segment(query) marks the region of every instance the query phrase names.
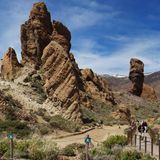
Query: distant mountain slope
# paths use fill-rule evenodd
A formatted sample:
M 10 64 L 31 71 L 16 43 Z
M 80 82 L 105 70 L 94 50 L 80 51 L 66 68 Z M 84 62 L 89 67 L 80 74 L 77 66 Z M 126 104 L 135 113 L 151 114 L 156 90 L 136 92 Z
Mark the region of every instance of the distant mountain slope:
M 109 85 L 113 91 L 128 91 L 131 86 L 131 83 L 129 79 L 127 78 L 129 77 L 120 77 L 120 78 L 116 76 L 115 78 L 115 76 L 103 75 L 103 77 L 107 79 L 109 84 Z M 155 89 L 157 97 L 160 98 L 160 71 L 159 71 L 148 75 L 146 75 L 144 81 L 145 83 L 150 85 Z
M 160 71 L 156 72 L 155 72 L 145 77 L 145 83 L 149 84 L 155 89 L 157 97 L 160 98 Z

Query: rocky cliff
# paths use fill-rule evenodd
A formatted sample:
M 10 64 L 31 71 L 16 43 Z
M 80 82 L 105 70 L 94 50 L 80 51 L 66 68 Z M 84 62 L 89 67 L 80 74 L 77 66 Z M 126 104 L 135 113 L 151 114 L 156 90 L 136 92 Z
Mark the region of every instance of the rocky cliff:
M 86 106 L 84 107 L 90 108 L 94 107 L 92 102 L 97 99 L 104 102 L 114 102 L 114 98 L 112 93 L 108 86 L 107 82 L 102 79 L 95 74 L 92 70 L 88 69 L 80 70 L 76 62 L 72 53 L 70 53 L 71 43 L 71 34 L 68 28 L 61 23 L 55 20 L 51 21 L 50 13 L 48 11 L 46 6 L 43 2 L 39 2 L 34 4 L 32 9 L 30 13 L 29 19 L 21 26 L 22 62 L 23 68 L 19 68 L 20 65 L 16 59 L 16 55 L 13 49 L 10 49 L 6 55 L 3 60 L 3 64 L 2 74 L 5 79 L 10 80 L 14 77 L 15 82 L 22 83 L 30 83 L 31 87 L 37 90 L 38 87 L 38 92 L 45 92 L 46 100 L 42 106 L 44 108 L 50 113 L 55 114 L 55 109 L 58 109 L 58 113 L 67 119 L 79 121 L 81 120 L 81 106 Z M 19 77 L 15 77 L 15 73 L 19 72 Z M 8 61 L 11 60 L 12 62 Z
M 50 36 L 52 33 L 52 25 L 51 21 L 50 14 L 47 10 L 47 9 L 46 5 L 42 2 L 40 2 L 34 4 L 32 9 L 30 13 L 29 20 L 22 24 L 21 29 L 21 41 L 22 47 L 21 45 L 22 51 L 22 64 L 29 65 L 31 65 L 37 68 L 41 65 L 41 58 L 43 51 L 44 48 L 49 44 L 50 40 Z

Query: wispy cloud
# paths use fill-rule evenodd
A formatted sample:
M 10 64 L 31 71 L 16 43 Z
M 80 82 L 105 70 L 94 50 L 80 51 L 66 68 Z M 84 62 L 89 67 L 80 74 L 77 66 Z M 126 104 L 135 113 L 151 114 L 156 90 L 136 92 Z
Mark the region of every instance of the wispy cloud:
M 18 58 L 21 59 L 21 55 L 20 54 L 21 50 L 20 37 L 20 26 L 28 19 L 29 11 L 32 5 L 32 3 L 36 0 L 30 1 L 32 0 L 24 1 L 23 2 L 20 0 L 10 1 L 10 3 L 6 3 L 9 2 L 6 0 L 6 2 L 4 2 L 5 7 L 6 7 L 5 9 L 1 8 L 1 13 L 0 11 L 1 16 L 0 18 L 1 22 L 3 22 L 0 26 L 1 35 L 0 38 L 0 56 L 2 57 L 8 47 L 13 47 L 16 51 L 18 54 Z
M 90 51 L 88 49 L 78 50 L 73 51 L 75 54 L 80 68 L 84 68 L 88 67 L 93 69 L 96 72 L 100 74 L 105 74 L 103 73 L 110 74 L 120 74 L 127 75 L 129 71 L 129 62 L 131 58 L 138 58 L 142 60 L 144 62 L 145 66 L 145 72 L 149 72 L 157 70 L 160 68 L 160 63 L 156 60 L 160 58 L 158 54 L 160 49 L 160 36 L 154 37 L 154 36 L 149 38 L 139 37 L 136 38 L 131 42 L 126 43 L 122 48 L 118 48 L 117 51 L 114 52 L 109 55 L 106 56 L 106 54 L 100 55 L 97 50 L 93 47 Z
M 62 9 L 58 13 L 58 15 L 56 14 L 55 13 L 56 17 L 60 17 L 60 18 L 72 31 L 82 29 L 88 29 L 88 27 L 89 27 L 100 24 L 104 24 L 105 22 L 110 23 L 108 22 L 120 13 L 121 12 L 116 11 L 109 6 L 105 4 L 103 5 L 101 5 L 95 1 L 83 1 L 79 2 L 75 1 L 78 3 L 76 3 L 77 5 L 70 6 Z M 62 11 L 63 9 L 63 13 Z
M 104 37 L 108 40 L 122 42 L 130 40 L 129 39 L 129 37 L 128 36 L 120 35 L 107 35 Z

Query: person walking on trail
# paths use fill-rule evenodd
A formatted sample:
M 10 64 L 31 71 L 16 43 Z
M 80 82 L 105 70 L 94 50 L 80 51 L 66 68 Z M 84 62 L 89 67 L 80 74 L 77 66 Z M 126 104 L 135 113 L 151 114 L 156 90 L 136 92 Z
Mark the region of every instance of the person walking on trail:
M 143 121 L 142 125 L 144 129 L 144 133 L 147 133 L 148 129 L 148 125 L 146 121 Z
M 147 133 L 148 127 L 148 125 L 146 121 L 142 121 L 138 128 L 139 132 L 141 133 L 142 139 L 144 138 L 146 133 Z
M 89 160 L 89 153 L 88 152 L 89 148 L 92 144 L 91 139 L 89 135 L 88 134 L 85 138 L 84 143 L 85 141 L 86 147 L 86 160 Z
M 88 134 L 85 138 L 85 144 L 89 146 L 91 143 L 91 139 L 89 135 Z

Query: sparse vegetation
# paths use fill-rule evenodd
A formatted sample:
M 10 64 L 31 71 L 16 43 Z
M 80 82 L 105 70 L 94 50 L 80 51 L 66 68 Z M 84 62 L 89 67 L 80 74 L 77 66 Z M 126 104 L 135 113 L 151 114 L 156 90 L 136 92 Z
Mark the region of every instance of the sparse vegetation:
M 26 140 L 27 141 L 21 140 L 16 140 L 14 141 L 15 145 L 14 144 L 15 157 L 18 158 L 25 158 L 33 160 L 50 160 L 57 159 L 58 153 L 59 155 L 59 150 L 56 144 L 52 142 L 48 142 L 35 138 L 36 139 Z M 4 156 L 3 157 L 4 159 L 8 159 L 9 157 L 9 140 L 7 139 L 0 141 L 0 157 Z
M 69 145 L 68 145 L 64 148 L 62 149 L 61 154 L 67 156 L 75 156 L 76 155 L 76 151 L 78 151 L 80 153 L 85 149 L 85 145 L 83 144 L 74 143 Z
M 104 141 L 102 145 L 97 148 L 92 149 L 90 153 L 90 159 L 97 160 L 139 160 L 154 160 L 156 159 L 148 155 L 144 155 L 143 153 L 140 153 L 134 150 L 128 150 L 124 149 L 124 147 L 127 143 L 126 142 L 126 138 L 125 136 L 121 136 L 115 135 L 117 136 L 112 136 L 108 137 L 106 141 Z M 81 159 L 83 160 L 83 158 Z
M 40 96 L 38 100 L 36 101 L 41 104 L 45 101 L 47 97 L 44 91 L 43 86 L 44 83 L 40 76 L 34 77 L 30 75 L 28 75 L 24 80 L 25 83 L 30 83 L 31 85 L 31 86 L 36 93 Z
M 12 120 L 6 120 L 4 121 L 0 121 L 0 131 L 3 132 L 7 132 L 5 133 L 11 132 L 15 134 L 17 138 L 27 137 L 31 132 L 31 129 L 28 127 L 26 122 L 22 122 L 15 120 L 10 121 Z
M 52 117 L 49 122 L 52 127 L 55 128 L 56 128 L 70 132 L 75 132 L 80 130 L 80 125 L 72 121 L 67 120 L 63 118 L 63 117 L 59 115 L 56 115 Z
M 104 147 L 108 148 L 112 148 L 116 145 L 124 146 L 127 145 L 127 137 L 122 135 L 112 135 L 114 136 L 110 136 L 107 140 L 103 142 Z

